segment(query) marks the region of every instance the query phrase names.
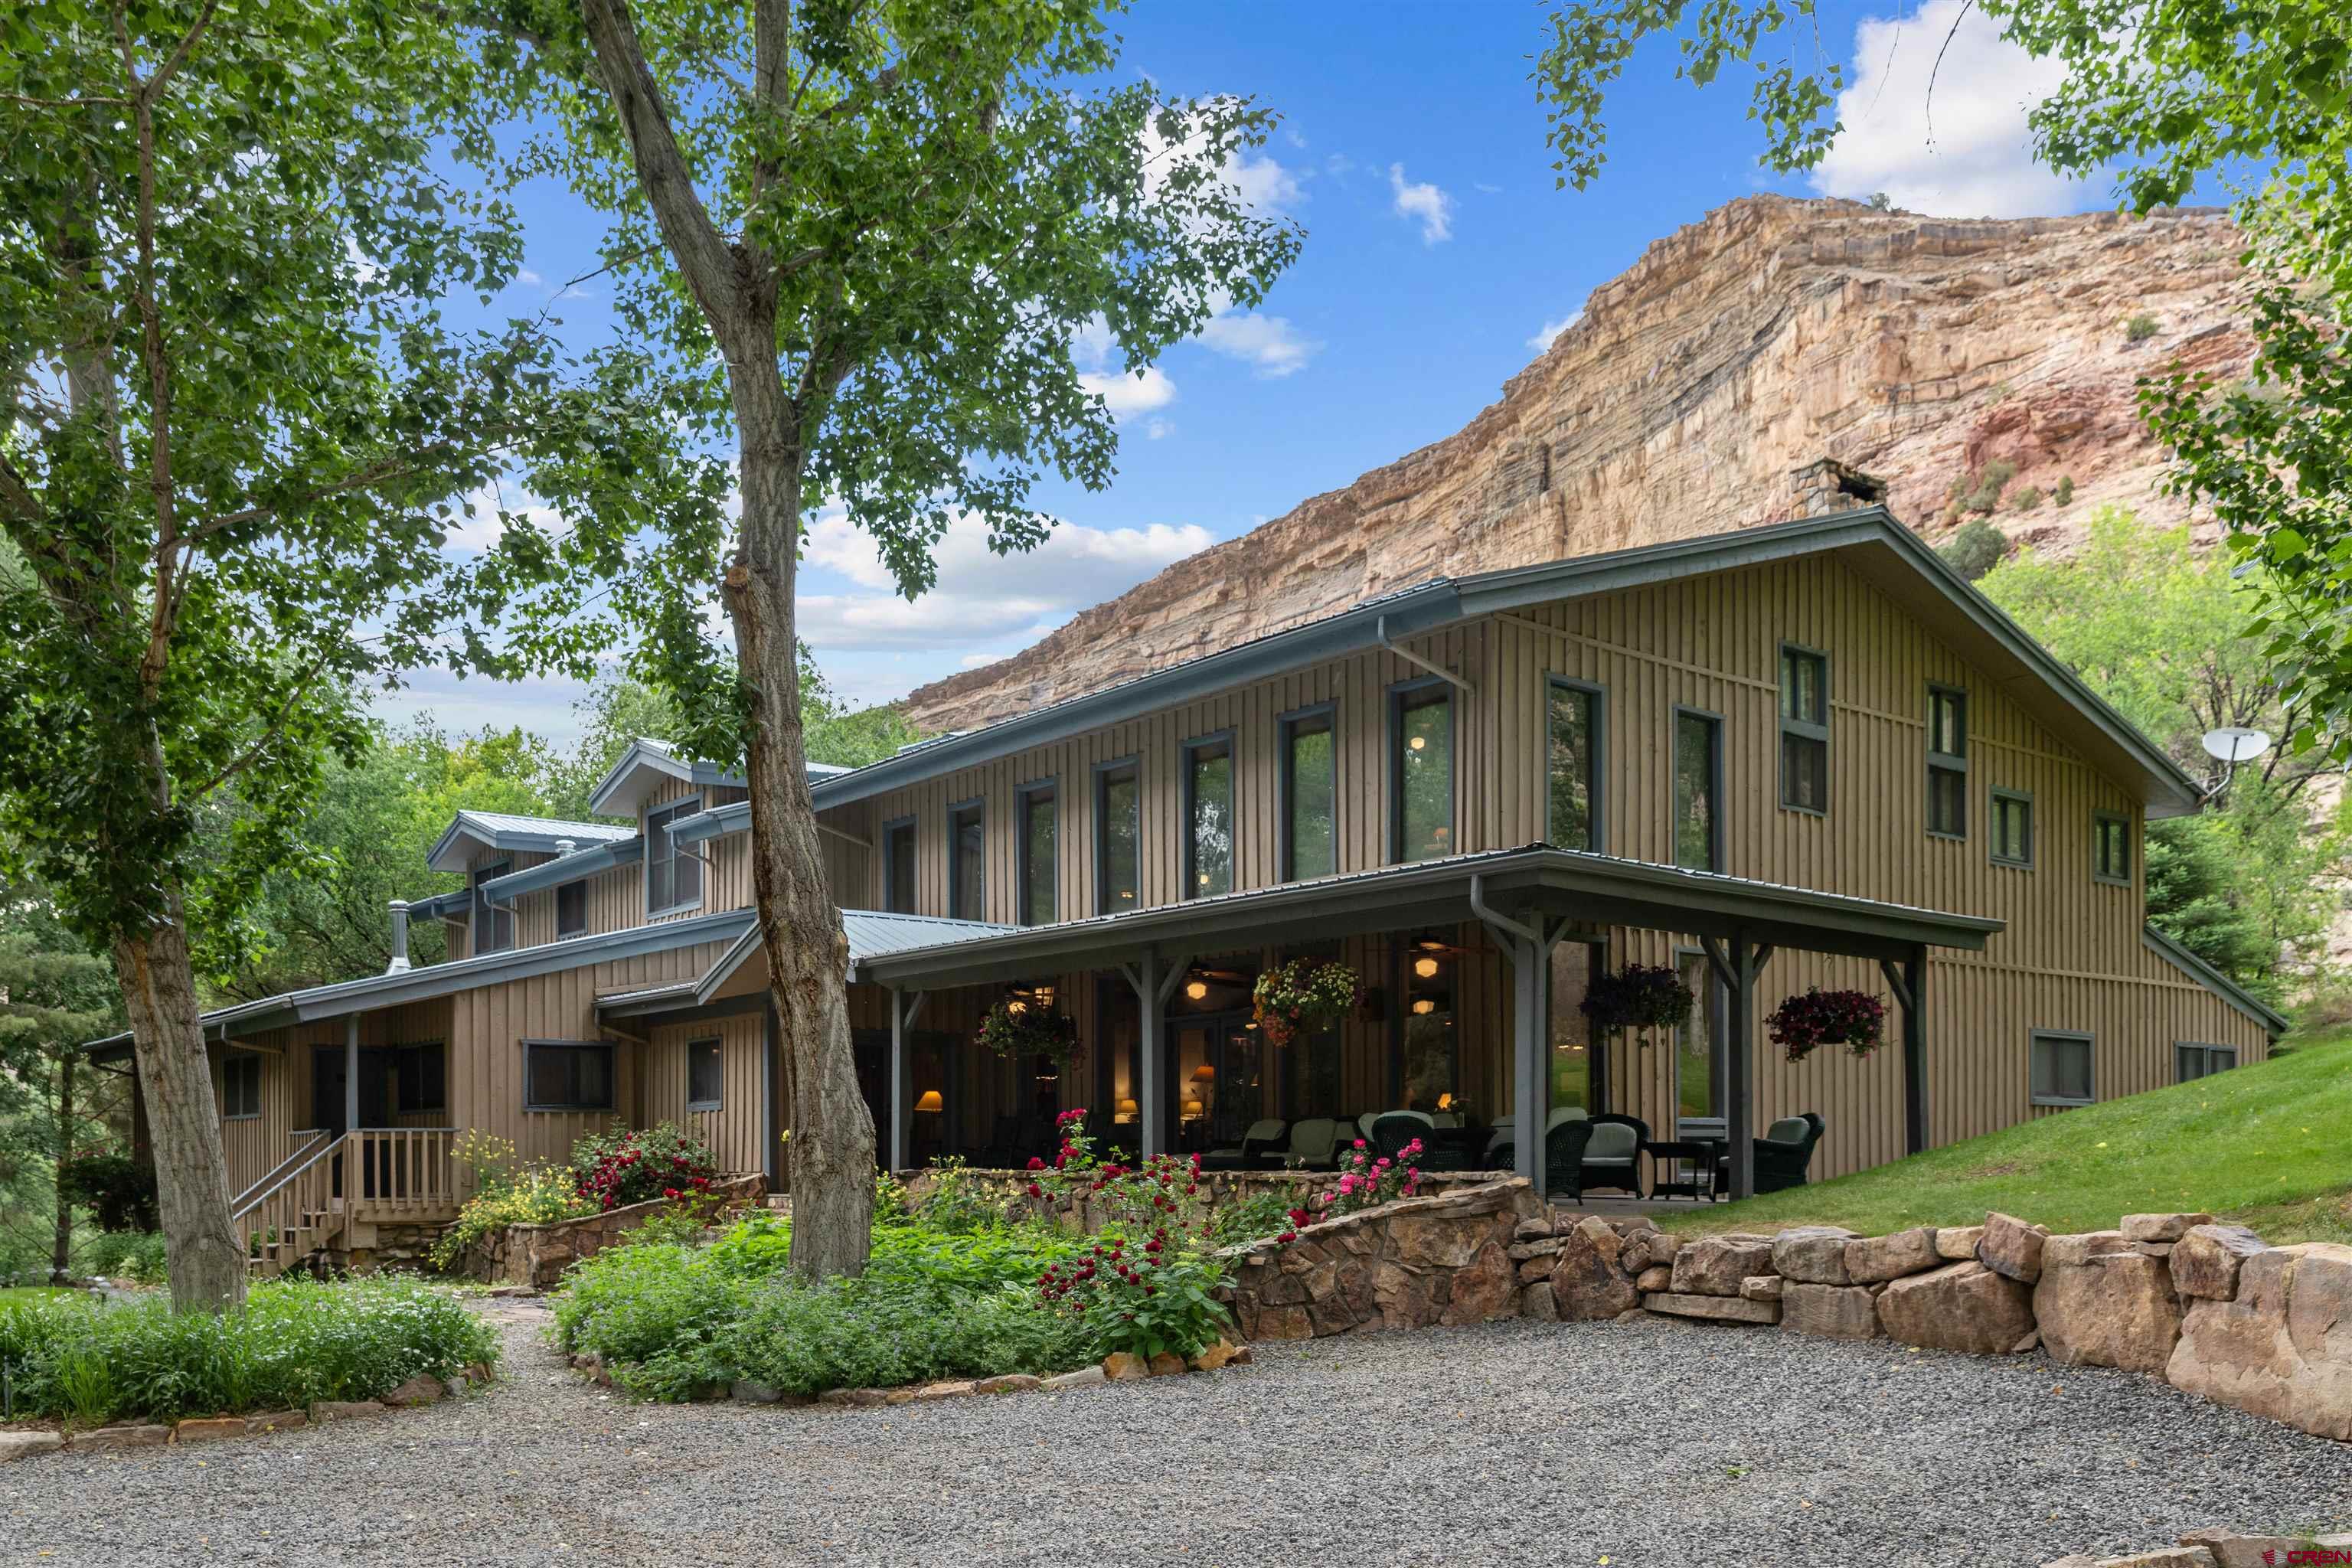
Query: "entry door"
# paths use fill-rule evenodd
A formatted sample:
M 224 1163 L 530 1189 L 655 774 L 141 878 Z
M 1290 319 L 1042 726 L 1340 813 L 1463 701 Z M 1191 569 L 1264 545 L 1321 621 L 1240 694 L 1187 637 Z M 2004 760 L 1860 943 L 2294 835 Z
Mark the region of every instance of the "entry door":
M 325 1129 L 339 1136 L 349 1130 L 346 1124 L 347 1061 L 343 1047 L 319 1046 L 312 1047 L 312 1110 L 310 1126 Z
M 1191 1152 L 1237 1147 L 1247 1129 L 1264 1114 L 1265 1051 L 1261 1037 L 1244 1014 L 1172 1017 L 1167 1025 L 1169 1098 L 1178 1115 L 1178 1150 Z

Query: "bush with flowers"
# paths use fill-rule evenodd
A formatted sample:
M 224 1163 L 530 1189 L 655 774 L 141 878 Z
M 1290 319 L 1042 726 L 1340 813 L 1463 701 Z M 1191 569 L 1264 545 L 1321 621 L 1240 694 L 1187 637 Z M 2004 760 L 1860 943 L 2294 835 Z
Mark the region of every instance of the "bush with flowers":
M 1057 1120 L 1061 1144 L 1052 1164 L 1034 1158 L 1027 1192 L 1034 1200 L 1057 1200 L 1080 1194 L 1107 1222 L 1084 1252 L 1047 1266 L 1036 1279 L 1037 1308 L 1081 1321 L 1102 1352 L 1125 1352 L 1147 1358 L 1167 1352 L 1188 1357 L 1217 1341 L 1230 1327 L 1229 1310 L 1213 1298 L 1225 1272 L 1210 1256 L 1213 1244 L 1200 1197 L 1199 1155 L 1184 1161 L 1159 1153 L 1134 1166 L 1097 1158 L 1083 1108 L 1065 1111 Z
M 977 1043 L 1001 1057 L 1013 1059 L 1033 1056 L 1042 1057 L 1066 1067 L 1082 1053 L 1076 1020 L 1052 1008 L 1016 995 L 1000 998 L 984 1016 L 977 1032 Z
M 1417 1137 L 1402 1147 L 1397 1159 L 1379 1154 L 1361 1138 L 1339 1157 L 1335 1186 L 1310 1197 L 1306 1206 L 1289 1211 L 1293 1228 L 1279 1235 L 1280 1241 L 1295 1239 L 1297 1227 L 1345 1215 L 1417 1194 L 1423 1176 L 1418 1162 L 1424 1149 Z
M 597 1213 L 597 1205 L 582 1195 L 573 1172 L 552 1164 L 519 1163 L 512 1141 L 474 1130 L 461 1135 L 450 1152 L 453 1163 L 472 1170 L 474 1192 L 461 1206 L 457 1219 L 437 1237 L 427 1257 L 436 1269 L 448 1270 L 460 1263 L 474 1242 L 509 1226 L 546 1224 Z
M 1626 1029 L 1647 1030 L 1680 1028 L 1688 1020 L 1696 999 L 1693 992 L 1670 967 L 1628 963 L 1618 971 L 1595 976 L 1580 1005 L 1596 1034 L 1611 1037 Z
M 1855 1058 L 1867 1058 L 1880 1044 L 1886 1008 L 1879 999 L 1860 991 L 1810 988 L 1806 994 L 1786 997 L 1766 1019 L 1773 1043 L 1784 1047 L 1788 1061 L 1801 1061 L 1822 1045 L 1843 1045 Z
M 709 1192 L 720 1172 L 709 1148 L 666 1121 L 648 1130 L 622 1130 L 582 1138 L 573 1144 L 572 1165 L 579 1195 L 604 1212 L 659 1199 L 688 1200 Z

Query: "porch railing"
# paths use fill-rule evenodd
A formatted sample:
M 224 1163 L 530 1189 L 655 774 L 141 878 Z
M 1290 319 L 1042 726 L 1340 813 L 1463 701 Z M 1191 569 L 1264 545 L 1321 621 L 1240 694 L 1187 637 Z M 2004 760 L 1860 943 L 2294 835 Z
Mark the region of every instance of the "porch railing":
M 232 1213 L 236 1213 L 250 1201 L 261 1195 L 283 1179 L 285 1175 L 324 1142 L 331 1139 L 332 1134 L 330 1129 L 297 1130 L 288 1135 L 291 1145 L 287 1158 L 232 1199 Z
M 448 1128 L 378 1128 L 358 1130 L 347 1136 L 358 1178 L 355 1189 L 347 1183 L 346 1191 L 354 1191 L 367 1218 L 385 1218 L 433 1215 L 454 1208 L 458 1201 L 450 1153 L 456 1131 Z
M 334 1238 L 342 1227 L 342 1205 L 335 1192 L 343 1139 L 335 1139 L 319 1143 L 298 1162 L 282 1170 L 265 1190 L 251 1191 L 232 1207 L 231 1225 L 247 1252 L 249 1267 L 261 1274 L 276 1276 Z

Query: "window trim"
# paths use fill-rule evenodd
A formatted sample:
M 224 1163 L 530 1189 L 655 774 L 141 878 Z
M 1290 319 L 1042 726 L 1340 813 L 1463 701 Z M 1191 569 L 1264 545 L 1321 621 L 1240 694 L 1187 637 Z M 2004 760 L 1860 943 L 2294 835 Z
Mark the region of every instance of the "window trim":
M 1092 768 L 1091 811 L 1096 904 L 1097 916 L 1121 912 L 1112 907 L 1108 899 L 1108 789 L 1113 775 L 1124 770 L 1132 770 L 1136 789 L 1133 811 L 1137 850 L 1137 884 L 1134 908 L 1146 908 L 1142 880 L 1142 856 L 1143 786 L 1139 752 L 1126 755 L 1096 763 Z
M 1992 786 L 1988 791 L 1988 852 L 1990 863 L 1997 867 L 2030 871 L 2036 868 L 2037 836 L 2033 796 L 2031 792 L 2002 786 Z M 1998 806 L 2004 802 L 2022 805 L 2024 808 L 2024 852 L 2022 858 L 2013 858 L 2000 853 L 2000 836 L 1997 829 Z
M 1702 869 L 1717 875 L 1726 874 L 1727 856 L 1724 825 L 1727 766 L 1727 721 L 1723 714 L 1689 704 L 1672 704 L 1669 734 L 1669 765 L 1665 771 L 1668 794 L 1668 864 L 1683 869 Z M 1709 868 L 1682 868 L 1675 851 L 1678 843 L 1679 820 L 1675 795 L 1678 771 L 1679 723 L 1685 716 L 1703 719 L 1712 723 L 1709 832 Z
M 264 1114 L 263 1064 L 264 1052 L 230 1049 L 224 1051 L 221 1060 L 221 1113 L 223 1121 L 258 1120 Z M 251 1062 L 252 1110 L 232 1110 L 228 1068 L 236 1063 L 242 1073 L 243 1064 Z
M 1179 787 L 1182 869 L 1180 900 L 1186 901 L 1213 895 L 1201 892 L 1198 882 L 1197 839 L 1194 828 L 1194 752 L 1221 743 L 1225 747 L 1232 820 L 1228 829 L 1237 837 L 1241 814 L 1239 801 L 1240 773 L 1234 728 L 1227 727 L 1187 739 L 1181 743 Z M 1228 892 L 1235 889 L 1239 858 L 1237 844 L 1229 846 Z
M 918 816 L 911 814 L 886 820 L 878 827 L 882 882 L 880 901 L 886 913 L 918 914 L 916 908 L 898 910 L 893 904 L 896 865 L 895 833 L 901 828 L 910 830 L 909 858 L 913 862 L 912 901 L 919 906 L 920 901 L 919 868 L 919 826 Z
M 1776 657 L 1776 739 L 1784 742 L 1789 735 L 1819 742 L 1822 749 L 1822 789 L 1825 802 L 1830 798 L 1830 772 L 1832 754 L 1832 660 L 1828 651 L 1786 639 L 1780 642 Z M 1792 719 L 1780 712 L 1788 690 L 1784 683 L 1787 656 L 1792 653 L 1819 661 L 1822 719 L 1820 722 Z M 1785 744 L 1777 747 L 1778 794 L 1780 809 L 1825 818 L 1830 811 L 1829 805 L 1811 806 L 1791 802 Z
M 677 820 L 700 813 L 703 796 L 698 793 L 649 806 L 646 812 L 642 829 L 646 871 L 643 885 L 647 920 L 702 908 L 708 891 L 700 857 L 678 845 L 667 830 Z M 664 816 L 664 842 L 667 847 L 671 871 L 672 902 L 661 908 L 653 908 L 651 869 L 653 862 L 654 818 Z M 675 900 L 677 861 L 682 858 L 694 859 L 698 866 L 698 891 L 691 902 Z
M 2091 868 L 2093 880 L 2098 884 L 2130 888 L 2135 882 L 2135 847 L 2130 816 L 2126 813 L 2095 807 L 2092 812 L 2092 847 Z M 2124 870 L 2120 877 L 2101 869 L 2101 828 L 2109 823 L 2121 827 Z
M 588 934 L 589 922 L 587 879 L 582 878 L 560 884 L 551 890 L 554 935 L 557 941 L 570 940 Z M 575 929 L 566 930 L 563 923 L 564 895 L 576 889 L 580 904 L 580 923 Z
M 2231 1060 L 2226 1068 L 2213 1068 L 2197 1077 L 2209 1077 L 2222 1071 L 2233 1070 L 2243 1064 L 2242 1051 L 2239 1046 L 2208 1041 L 2176 1039 L 2174 1043 L 2175 1084 L 2196 1080 L 2181 1074 L 2182 1052 L 2190 1051 L 2227 1053 Z
M 946 861 L 947 899 L 946 914 L 950 921 L 967 918 L 959 914 L 962 881 L 957 828 L 958 817 L 968 812 L 976 815 L 981 833 L 982 886 L 980 890 L 981 913 L 971 919 L 987 920 L 986 863 L 988 855 L 988 830 L 986 796 L 980 795 L 949 803 L 944 811 Z
M 2056 1029 L 2032 1029 L 2029 1035 L 2028 1084 L 2030 1104 L 2073 1109 L 2097 1104 L 2097 1075 L 2095 1035 L 2088 1032 Z M 2080 1099 L 2035 1093 L 2032 1089 L 2033 1053 L 2045 1039 L 2082 1044 L 2085 1048 L 2088 1067 L 2089 1098 Z
M 1388 804 L 1387 865 L 1412 864 L 1403 858 L 1404 817 L 1402 721 L 1408 699 L 1432 689 L 1442 690 L 1447 715 L 1448 773 L 1447 781 L 1448 810 L 1447 831 L 1453 846 L 1448 854 L 1461 853 L 1459 828 L 1461 817 L 1458 694 L 1452 680 L 1443 676 L 1428 676 L 1391 683 L 1386 688 L 1387 731 L 1385 739 Z
M 1066 814 L 1062 810 L 1064 797 L 1058 774 L 1034 779 L 1014 786 L 1015 924 L 1055 923 L 1063 919 L 1059 866 L 1060 847 Z M 1044 922 L 1032 922 L 1029 909 L 1030 880 L 1033 870 L 1029 812 L 1035 797 L 1041 795 L 1051 795 L 1055 808 L 1055 865 L 1050 868 L 1052 911 Z
M 1930 680 L 1927 685 L 1927 719 L 1924 738 L 1927 796 L 1925 800 L 1924 826 L 1927 837 L 1954 842 L 1966 842 L 1969 836 L 1969 747 L 1971 736 L 1971 722 L 1969 708 L 1969 693 L 1965 689 Z M 1935 777 L 1938 772 L 1953 773 L 1960 775 L 1961 826 L 1957 833 L 1935 827 L 1932 811 Z M 1935 750 L 1935 704 L 1938 695 L 1956 700 L 1961 751 L 1956 754 Z
M 448 1053 L 446 1038 L 403 1042 L 389 1048 L 394 1053 L 394 1066 L 400 1075 L 400 1088 L 394 1097 L 394 1114 L 403 1116 L 437 1112 L 446 1114 L 449 1109 L 447 1087 Z M 409 1105 L 405 1103 L 409 1075 L 406 1063 L 413 1054 L 419 1055 L 428 1049 L 440 1051 L 442 1060 L 443 1091 L 438 1103 Z
M 512 951 L 518 946 L 517 912 L 512 905 L 498 906 L 484 889 L 485 883 L 509 873 L 514 868 L 510 855 L 470 868 L 469 882 L 467 957 L 476 957 Z M 508 915 L 509 941 L 500 946 L 485 949 L 479 942 L 485 923 L 495 932 L 499 913 Z
M 1319 717 L 1328 719 L 1328 733 L 1331 736 L 1332 868 L 1324 876 L 1336 875 L 1339 869 L 1339 731 L 1337 700 L 1311 704 L 1275 715 L 1277 752 L 1275 783 L 1278 879 L 1286 885 L 1298 880 L 1292 808 L 1295 787 L 1295 732 L 1297 723 Z
M 1548 670 L 1541 696 L 1543 706 L 1538 727 L 1543 743 L 1537 749 L 1538 791 L 1536 798 L 1543 803 L 1542 841 L 1551 844 L 1550 797 L 1550 705 L 1554 689 L 1578 690 L 1591 698 L 1591 752 L 1588 786 L 1591 843 L 1587 847 L 1591 853 L 1607 854 L 1609 819 L 1606 805 L 1608 689 L 1602 684 Z
M 688 1113 L 719 1112 L 724 1107 L 725 1042 L 722 1037 L 712 1036 L 688 1039 L 684 1044 L 684 1058 L 686 1077 L 684 1109 Z M 693 1095 L 694 1054 L 698 1047 L 711 1047 L 718 1053 L 719 1093 L 716 1099 L 698 1100 Z
M 525 1037 L 519 1041 L 524 1051 L 523 1074 L 524 1110 L 529 1113 L 609 1114 L 616 1111 L 620 1092 L 617 1051 L 613 1041 L 606 1039 L 589 1040 Z M 531 1052 L 542 1048 L 577 1051 L 600 1050 L 605 1054 L 610 1102 L 603 1105 L 541 1102 L 532 1098 Z

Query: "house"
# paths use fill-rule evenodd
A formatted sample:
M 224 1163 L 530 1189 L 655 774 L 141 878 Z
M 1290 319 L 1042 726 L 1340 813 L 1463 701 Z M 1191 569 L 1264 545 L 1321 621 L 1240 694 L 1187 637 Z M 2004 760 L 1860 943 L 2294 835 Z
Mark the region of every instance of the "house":
M 851 770 L 812 769 L 811 788 L 847 937 L 859 1071 L 891 1166 L 951 1154 L 999 1165 L 1050 1151 L 1054 1113 L 1083 1104 L 1114 1143 L 1139 1152 L 1229 1149 L 1303 1126 L 1311 1144 L 1378 1111 L 1413 1110 L 1467 1160 L 1502 1152 L 1540 1182 L 1547 1128 L 1578 1113 L 1639 1117 L 1659 1142 L 1719 1139 L 1730 1184 L 1747 1190 L 1756 1131 L 1802 1111 L 1823 1118 L 1815 1178 L 2263 1058 L 2284 1020 L 2144 924 L 2144 825 L 2200 808 L 2200 787 L 1874 503 L 1759 528 L 1416 585 L 1267 637 Z M 416 1191 L 405 1215 L 442 1212 L 457 1195 L 444 1156 L 457 1129 L 484 1129 L 552 1160 L 589 1130 L 673 1119 L 709 1140 L 730 1169 L 779 1174 L 783 1093 L 750 888 L 744 781 L 646 739 L 629 748 L 594 794 L 595 824 L 461 813 L 432 856 L 468 887 L 402 910 L 448 926 L 450 960 L 210 1013 L 235 1189 L 248 1215 L 347 1134 L 369 1179 L 343 1219 Z M 1251 986 L 1269 963 L 1305 953 L 1344 960 L 1365 982 L 1365 1003 L 1335 1029 L 1273 1049 L 1251 1025 Z M 1793 1063 L 1763 1037 L 1778 1000 L 1819 985 L 1887 998 L 1890 1045 L 1865 1059 L 1828 1048 Z M 1672 968 L 1699 1001 L 1685 1028 L 1596 1035 L 1579 1005 L 1599 976 L 1633 963 Z M 1075 1019 L 1083 1050 L 1073 1061 L 999 1059 L 972 1040 L 981 1016 L 1008 993 Z

